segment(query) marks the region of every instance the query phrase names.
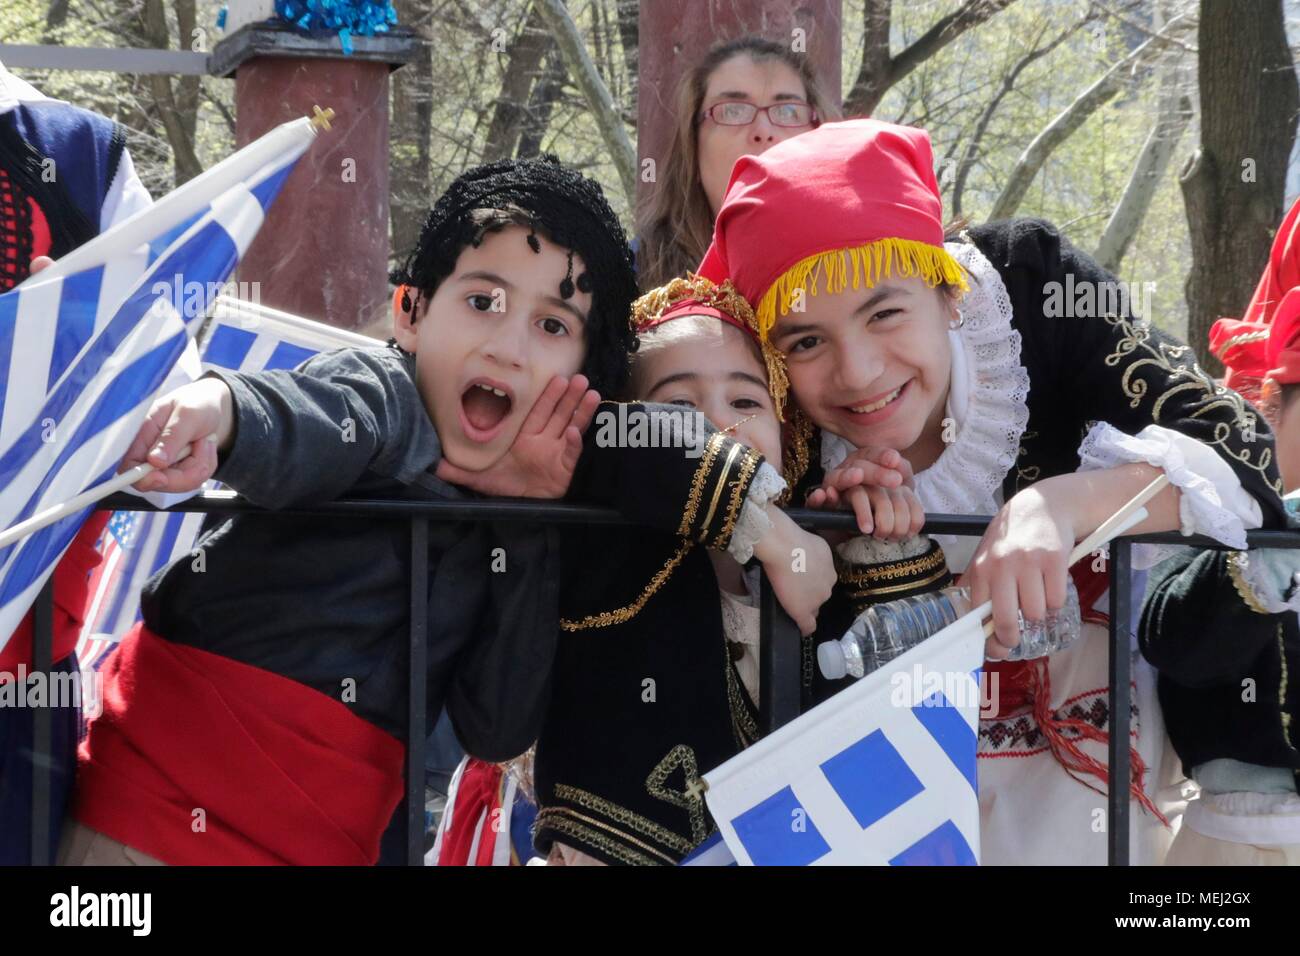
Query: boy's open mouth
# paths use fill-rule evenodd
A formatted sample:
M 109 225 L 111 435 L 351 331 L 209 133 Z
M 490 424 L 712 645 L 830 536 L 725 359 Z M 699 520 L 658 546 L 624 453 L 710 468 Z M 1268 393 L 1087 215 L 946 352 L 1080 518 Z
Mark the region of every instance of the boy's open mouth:
M 511 412 L 513 404 L 513 396 L 508 388 L 502 384 L 486 379 L 475 379 L 463 392 L 461 402 L 462 422 L 466 434 L 472 441 L 489 442 L 496 434 Z

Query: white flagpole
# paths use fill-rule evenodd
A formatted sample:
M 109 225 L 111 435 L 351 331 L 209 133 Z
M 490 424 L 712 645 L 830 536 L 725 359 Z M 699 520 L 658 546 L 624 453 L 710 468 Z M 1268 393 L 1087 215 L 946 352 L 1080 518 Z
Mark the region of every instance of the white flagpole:
M 0 548 L 5 547 L 98 501 L 135 483 L 156 469 L 153 465 L 146 462 L 115 476 L 103 484 L 90 489 L 67 501 L 39 512 L 0 533 Z M 187 445 L 172 464 L 177 464 L 191 454 L 191 446 Z

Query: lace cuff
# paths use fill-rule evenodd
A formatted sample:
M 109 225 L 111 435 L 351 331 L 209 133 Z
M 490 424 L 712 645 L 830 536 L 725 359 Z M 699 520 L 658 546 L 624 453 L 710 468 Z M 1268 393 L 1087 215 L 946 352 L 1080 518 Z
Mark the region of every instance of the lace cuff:
M 751 483 L 727 548 L 727 553 L 742 565 L 748 562 L 753 556 L 754 547 L 773 526 L 765 511 L 766 506 L 785 490 L 786 482 L 769 463 L 764 462 L 757 471 Z
M 1246 549 L 1246 528 L 1258 528 L 1262 521 L 1261 509 L 1226 462 L 1206 445 L 1176 431 L 1157 425 L 1146 426 L 1135 436 L 1125 434 L 1107 423 L 1099 422 L 1094 425 L 1080 446 L 1081 471 L 1104 469 L 1131 462 L 1144 462 L 1162 469 L 1180 492 L 1180 530 L 1183 535 L 1204 534 L 1236 549 Z M 1134 568 L 1149 567 L 1169 553 L 1168 547 L 1137 545 L 1134 549 Z

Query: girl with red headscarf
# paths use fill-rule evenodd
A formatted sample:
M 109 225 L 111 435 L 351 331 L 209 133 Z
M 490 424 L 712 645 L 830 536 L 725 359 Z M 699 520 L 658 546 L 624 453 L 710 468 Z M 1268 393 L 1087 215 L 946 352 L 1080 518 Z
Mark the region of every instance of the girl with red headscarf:
M 1292 688 L 1300 666 L 1300 591 L 1297 587 L 1300 551 L 1259 548 L 1251 551 L 1186 551 L 1153 571 L 1139 632 L 1142 651 L 1159 672 L 1159 694 L 1173 746 L 1201 792 L 1190 802 L 1166 862 L 1179 865 L 1300 865 L 1300 756 L 1295 747 L 1300 698 Z M 1291 527 L 1300 525 L 1300 367 L 1300 205 L 1294 205 L 1277 233 L 1270 261 L 1243 320 L 1220 319 L 1211 330 L 1211 346 L 1227 367 L 1227 381 L 1257 403 L 1276 432 L 1276 450 Z
M 1198 369 L 1188 347 L 1132 316 L 1125 302 L 1107 308 L 1119 283 L 1043 221 L 1025 219 L 994 223 L 946 237 L 929 136 L 922 130 L 866 119 L 824 125 L 736 163 L 701 272 L 717 281 L 727 276 L 755 306 L 760 330 L 787 358 L 792 401 L 818 427 L 819 450 L 803 488 L 845 485 L 863 460 L 877 460 L 883 447 L 899 451 L 915 473 L 915 491 L 928 512 L 996 516 L 981 540 L 940 538 L 953 571 L 963 571 L 976 605 L 991 598 L 996 633 L 986 646 L 989 657 L 1003 658 L 1019 640 L 1018 618 L 1041 619 L 1066 601 L 1066 557 L 1071 548 L 1163 471 L 1173 485 L 1151 501 L 1140 531 L 1181 529 L 1244 547 L 1246 528 L 1284 522 L 1270 434 L 1244 402 Z M 1107 733 L 1107 635 L 1087 622 L 1081 639 L 1049 659 L 991 665 L 1001 694 L 978 730 L 982 860 L 987 863 L 1103 863 Z M 1134 660 L 1133 850 L 1135 861 L 1157 860 L 1169 839 L 1156 803 L 1164 736 L 1151 671 Z M 1092 622 L 1106 582 L 1076 568 L 1086 620 Z

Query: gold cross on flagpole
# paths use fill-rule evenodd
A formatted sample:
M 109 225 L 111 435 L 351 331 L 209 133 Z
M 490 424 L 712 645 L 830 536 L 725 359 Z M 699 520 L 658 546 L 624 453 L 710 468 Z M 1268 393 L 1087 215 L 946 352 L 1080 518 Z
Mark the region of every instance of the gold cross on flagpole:
M 313 108 L 313 116 L 311 119 L 312 126 L 318 129 L 331 130 L 330 122 L 336 114 L 332 108 L 326 108 L 323 110 L 316 104 Z

